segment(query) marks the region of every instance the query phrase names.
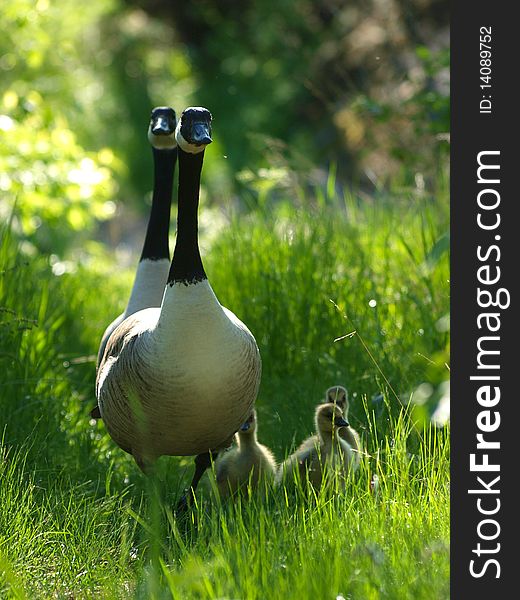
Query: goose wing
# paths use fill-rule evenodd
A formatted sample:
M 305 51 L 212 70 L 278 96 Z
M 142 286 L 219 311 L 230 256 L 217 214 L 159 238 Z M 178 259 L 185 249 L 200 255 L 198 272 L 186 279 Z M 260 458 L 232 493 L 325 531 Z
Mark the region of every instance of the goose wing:
M 96 393 L 99 400 L 99 391 L 106 376 L 112 365 L 117 359 L 126 347 L 134 344 L 142 333 L 149 328 L 150 320 L 148 317 L 150 312 L 156 313 L 158 309 L 150 308 L 137 312 L 123 320 L 114 330 L 110 336 L 106 344 L 103 356 L 100 361 L 96 379 Z

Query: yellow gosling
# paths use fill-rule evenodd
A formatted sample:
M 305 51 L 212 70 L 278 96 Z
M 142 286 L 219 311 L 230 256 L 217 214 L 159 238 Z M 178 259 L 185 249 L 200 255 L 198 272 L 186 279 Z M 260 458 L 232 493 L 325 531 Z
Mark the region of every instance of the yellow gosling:
M 255 409 L 235 436 L 237 445 L 223 454 L 217 459 L 215 467 L 217 486 L 221 497 L 226 497 L 235 493 L 242 487 L 246 486 L 250 483 L 251 488 L 255 488 L 263 481 L 267 479 L 274 479 L 277 468 L 276 462 L 272 453 L 266 446 L 259 443 L 257 437 L 257 417 Z
M 345 387 L 337 385 L 328 388 L 325 394 L 324 403 L 329 403 L 334 404 L 339 407 L 342 411 L 344 417 L 348 422 L 349 404 L 348 393 Z M 355 471 L 359 466 L 362 449 L 359 435 L 356 430 L 349 425 L 339 430 L 339 436 L 351 446 L 353 453 L 353 467 Z
M 340 407 L 327 403 L 317 406 L 315 417 L 316 435 L 307 438 L 300 446 L 281 466 L 277 475 L 277 482 L 284 480 L 290 482 L 294 480 L 297 471 L 302 482 L 309 481 L 317 491 L 321 486 L 325 470 L 330 469 L 338 474 L 344 479 L 350 471 L 356 468 L 355 455 L 350 445 L 338 435 L 341 428 L 348 427 L 348 423 L 344 418 Z

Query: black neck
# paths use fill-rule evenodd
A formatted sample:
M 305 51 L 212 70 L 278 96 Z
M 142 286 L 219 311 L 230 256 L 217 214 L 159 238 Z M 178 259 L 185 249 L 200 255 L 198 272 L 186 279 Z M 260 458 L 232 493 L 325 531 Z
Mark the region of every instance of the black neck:
M 173 184 L 173 177 L 177 156 L 177 149 L 159 149 L 153 148 L 154 168 L 154 185 L 151 210 L 141 257 L 141 261 L 145 259 L 153 260 L 166 259 L 170 258 L 168 238 L 169 234 L 170 212 Z
M 177 223 L 177 235 L 174 253 L 167 282 L 171 285 L 176 282 L 181 282 L 187 284 L 192 283 L 206 279 L 206 274 L 203 266 L 198 244 L 198 213 L 200 181 L 204 155 L 204 151 L 196 154 L 187 153 L 178 148 L 179 162 L 178 212 Z

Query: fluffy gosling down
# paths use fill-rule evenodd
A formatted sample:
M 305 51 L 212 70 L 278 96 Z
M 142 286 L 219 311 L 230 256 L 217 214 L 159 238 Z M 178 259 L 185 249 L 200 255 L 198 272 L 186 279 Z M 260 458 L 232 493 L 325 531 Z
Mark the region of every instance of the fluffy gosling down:
M 356 470 L 355 454 L 350 444 L 338 435 L 340 429 L 350 426 L 344 418 L 340 407 L 326 403 L 318 406 L 315 413 L 315 422 L 316 434 L 306 439 L 295 452 L 281 466 L 278 472 L 277 479 L 278 484 L 283 480 L 289 482 L 293 481 L 297 475 L 304 484 L 307 480 L 317 491 L 321 486 L 325 471 L 330 469 L 344 479 L 350 471 Z
M 259 443 L 257 437 L 257 418 L 256 411 L 254 410 L 235 436 L 237 446 L 229 450 L 216 460 L 215 470 L 217 486 L 221 497 L 226 497 L 235 493 L 242 487 L 250 484 L 251 488 L 257 487 L 259 483 L 268 479 L 274 479 L 277 467 L 273 454 L 265 445 Z
M 348 393 L 345 387 L 337 385 L 328 388 L 325 395 L 324 403 L 334 404 L 340 408 L 346 421 L 348 421 L 349 405 Z M 362 451 L 360 438 L 356 430 L 349 425 L 338 430 L 338 433 L 340 437 L 349 444 L 353 452 L 353 467 L 355 471 L 359 466 Z

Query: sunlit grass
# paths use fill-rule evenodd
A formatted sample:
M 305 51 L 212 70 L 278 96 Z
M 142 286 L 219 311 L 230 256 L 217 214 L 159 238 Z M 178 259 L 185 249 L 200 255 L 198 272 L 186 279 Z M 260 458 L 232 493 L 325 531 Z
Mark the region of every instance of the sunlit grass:
M 263 358 L 263 377 L 258 401 L 260 441 L 271 447 L 280 462 L 311 430 L 314 407 L 330 384 L 345 384 L 351 396 L 350 422 L 360 432 L 366 451 L 359 472 L 342 493 L 307 494 L 304 489 L 269 488 L 251 499 L 219 502 L 208 476 L 186 521 L 177 521 L 172 510 L 191 472 L 191 460 L 162 458 L 157 480 L 147 481 L 138 471 L 131 458 L 113 445 L 101 423 L 90 425 L 88 413 L 94 402 L 94 356 L 103 328 L 122 310 L 132 276 L 102 261 L 56 277 L 45 257 L 29 258 L 21 252 L 17 241 L 4 229 L 0 249 L 0 369 L 0 411 L 5 418 L 0 457 L 0 596 L 19 598 L 283 598 L 418 599 L 448 598 L 449 433 L 428 424 L 434 398 L 419 406 L 407 402 L 423 381 L 436 386 L 448 378 L 449 331 L 445 327 L 449 306 L 446 197 L 405 199 L 389 195 L 370 202 L 353 199 L 319 202 L 301 209 L 266 203 L 262 209 L 247 216 L 236 215 L 205 250 L 205 268 L 219 299 L 248 325 L 257 338 Z M 371 475 L 380 477 L 377 495 L 370 491 Z
M 260 490 L 250 501 L 240 498 L 221 503 L 208 493 L 199 496 L 198 503 L 186 522 L 175 520 L 172 509 L 174 499 L 161 481 L 152 483 L 145 497 L 129 488 L 125 490 L 91 490 L 88 486 L 74 485 L 64 476 L 38 486 L 22 455 L 13 457 L 3 477 L 1 497 L 4 516 L 2 527 L 2 559 L 16 579 L 5 577 L 4 585 L 26 590 L 26 598 L 96 593 L 100 597 L 181 598 L 335 598 L 337 594 L 353 598 L 431 599 L 448 597 L 449 540 L 448 433 L 427 429 L 418 456 L 406 451 L 411 425 L 405 413 L 394 424 L 394 435 L 379 450 L 376 457 L 364 459 L 357 477 L 348 483 L 345 493 L 308 494 L 302 487 Z M 380 482 L 377 494 L 370 491 L 369 480 L 376 471 Z

